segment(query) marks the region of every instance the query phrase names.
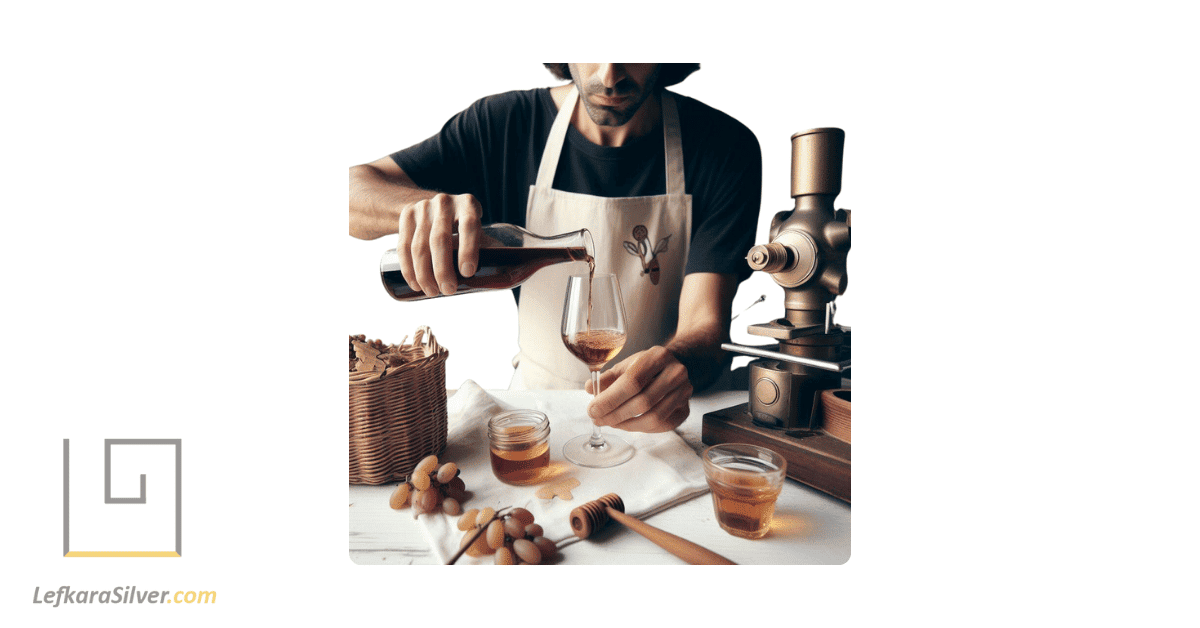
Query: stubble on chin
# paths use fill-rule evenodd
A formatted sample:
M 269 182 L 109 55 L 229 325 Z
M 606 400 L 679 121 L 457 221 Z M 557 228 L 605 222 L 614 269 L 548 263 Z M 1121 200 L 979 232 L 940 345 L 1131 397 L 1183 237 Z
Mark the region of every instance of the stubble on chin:
M 632 107 L 627 110 L 614 110 L 593 105 L 585 96 L 583 99 L 585 108 L 589 116 L 597 125 L 614 127 L 623 125 L 630 120 L 636 109 Z
M 583 84 L 572 72 L 572 80 L 578 91 L 589 116 L 597 125 L 614 127 L 623 125 L 631 119 L 643 105 L 657 85 L 660 67 L 647 80 L 645 85 L 639 86 L 640 91 L 616 90 L 611 90 L 598 83 L 591 85 Z M 623 109 L 606 108 L 593 104 L 589 97 L 592 93 L 604 96 L 636 96 L 635 100 Z

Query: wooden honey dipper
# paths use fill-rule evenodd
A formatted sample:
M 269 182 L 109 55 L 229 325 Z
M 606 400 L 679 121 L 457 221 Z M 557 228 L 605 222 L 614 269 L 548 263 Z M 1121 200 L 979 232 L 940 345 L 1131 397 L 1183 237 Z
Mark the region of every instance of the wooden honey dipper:
M 731 565 L 736 564 L 720 555 L 694 543 L 654 527 L 626 514 L 622 499 L 613 492 L 595 500 L 587 503 L 573 510 L 570 515 L 571 528 L 578 538 L 585 539 L 605 524 L 611 518 L 631 529 L 672 554 L 691 564 L 716 564 Z

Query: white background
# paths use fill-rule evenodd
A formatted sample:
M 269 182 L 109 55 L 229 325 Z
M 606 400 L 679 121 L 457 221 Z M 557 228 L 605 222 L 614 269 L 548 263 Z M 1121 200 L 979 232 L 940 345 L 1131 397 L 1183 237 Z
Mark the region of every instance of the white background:
M 1175 575 L 1197 558 L 1191 502 L 1196 416 L 1192 385 L 1197 147 L 1194 22 L 1180 4 L 1017 3 L 981 9 L 963 3 L 840 3 L 837 9 L 757 3 L 655 9 L 653 5 L 400 5 L 90 4 L 6 8 L 0 26 L 3 67 L 3 231 L 0 238 L 6 297 L 4 404 L 5 571 L 0 603 L 19 623 L 277 621 L 365 624 L 389 621 L 500 621 L 536 607 L 539 618 L 592 626 L 608 619 L 584 606 L 599 600 L 625 621 L 880 623 L 904 618 L 930 625 L 1115 623 L 1158 625 L 1194 620 L 1192 579 Z M 362 332 L 391 339 L 422 323 L 385 300 L 374 276 L 381 243 L 350 242 L 345 230 L 343 169 L 420 140 L 480 95 L 550 83 L 541 60 L 618 52 L 629 58 L 702 61 L 703 69 L 678 88 L 743 120 L 759 137 L 764 153 L 764 213 L 787 208 L 788 137 L 799 129 L 836 125 L 848 130 L 842 206 L 858 211 L 850 272 L 859 430 L 853 558 L 841 568 L 745 568 L 738 572 L 632 568 L 523 571 L 520 585 L 488 570 L 435 571 L 355 567 L 347 556 L 342 335 Z M 183 438 L 184 554 L 180 559 L 65 559 L 61 557 L 61 440 L 65 438 Z M 220 603 L 209 607 L 48 608 L 31 604 L 32 591 L 62 586 L 217 590 Z M 430 310 L 446 343 L 463 356 L 471 337 Z M 751 615 L 742 603 L 778 594 L 779 603 Z M 475 367 L 456 363 L 452 384 Z

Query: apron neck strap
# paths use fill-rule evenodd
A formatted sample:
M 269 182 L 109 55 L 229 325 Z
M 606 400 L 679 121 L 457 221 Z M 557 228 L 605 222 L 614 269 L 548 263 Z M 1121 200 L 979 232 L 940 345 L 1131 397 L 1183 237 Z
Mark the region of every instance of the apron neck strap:
M 564 100 L 552 126 L 539 167 L 536 183 L 537 188 L 543 190 L 551 189 L 556 172 L 565 138 L 578 98 L 577 88 L 573 85 Z
M 683 197 L 685 192 L 680 127 L 676 102 L 673 94 L 664 90 L 661 92 L 666 173 L 666 195 Z M 550 190 L 552 186 L 570 122 L 578 101 L 578 92 L 576 87 L 572 86 L 561 106 L 553 124 L 542 156 L 535 185 L 539 189 Z
M 662 110 L 664 133 L 664 143 L 666 174 L 666 194 L 670 196 L 682 197 L 685 192 L 684 168 L 681 144 L 681 134 L 676 101 L 673 94 L 662 90 Z

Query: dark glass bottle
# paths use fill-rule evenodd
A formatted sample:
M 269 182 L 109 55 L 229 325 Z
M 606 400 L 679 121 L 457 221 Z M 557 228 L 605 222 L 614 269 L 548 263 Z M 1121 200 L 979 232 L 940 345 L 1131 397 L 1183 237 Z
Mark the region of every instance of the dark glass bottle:
M 488 290 L 510 289 L 520 285 L 541 269 L 555 264 L 578 261 L 592 263 L 594 258 L 594 245 L 590 234 L 586 229 L 549 237 L 536 235 L 514 225 L 502 223 L 481 227 L 479 257 L 476 273 L 471 277 L 463 277 L 456 272 L 458 279 L 456 294 L 466 294 Z M 386 251 L 380 263 L 380 274 L 385 290 L 396 300 L 413 301 L 431 298 L 422 291 L 413 291 L 402 275 L 396 250 Z M 457 266 L 458 235 L 454 234 L 453 257 Z

